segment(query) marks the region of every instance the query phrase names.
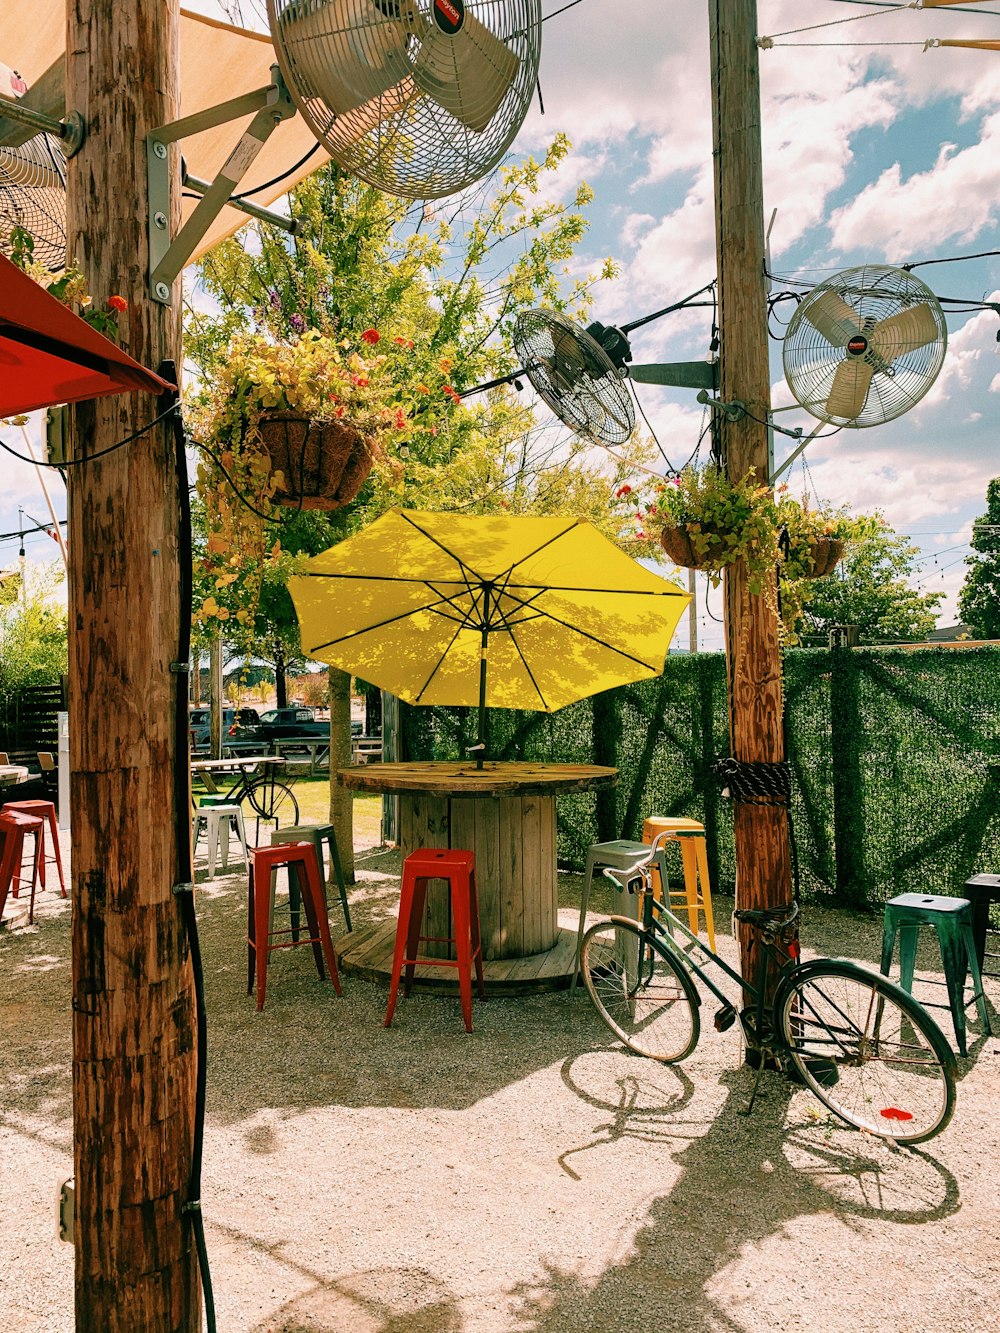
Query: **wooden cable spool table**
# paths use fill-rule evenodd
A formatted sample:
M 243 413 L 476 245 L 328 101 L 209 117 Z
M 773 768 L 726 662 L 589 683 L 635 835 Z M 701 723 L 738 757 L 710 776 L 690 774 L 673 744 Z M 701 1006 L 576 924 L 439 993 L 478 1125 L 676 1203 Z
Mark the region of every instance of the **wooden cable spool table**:
M 574 965 L 571 931 L 560 931 L 558 916 L 556 842 L 556 797 L 563 793 L 609 787 L 617 783 L 617 770 L 609 767 L 553 763 L 488 762 L 478 771 L 473 763 L 413 762 L 355 766 L 338 770 L 338 782 L 352 790 L 399 796 L 399 839 L 403 857 L 424 846 L 467 848 L 475 853 L 481 932 L 488 988 L 501 982 L 513 990 L 567 984 Z M 447 937 L 450 932 L 447 891 L 437 884 L 430 885 L 423 930 L 428 936 Z M 367 946 L 368 967 L 356 969 L 376 975 L 388 975 L 395 921 L 381 925 Z M 359 954 L 365 941 L 343 940 L 345 967 Z M 388 954 L 383 967 L 381 957 L 387 945 Z

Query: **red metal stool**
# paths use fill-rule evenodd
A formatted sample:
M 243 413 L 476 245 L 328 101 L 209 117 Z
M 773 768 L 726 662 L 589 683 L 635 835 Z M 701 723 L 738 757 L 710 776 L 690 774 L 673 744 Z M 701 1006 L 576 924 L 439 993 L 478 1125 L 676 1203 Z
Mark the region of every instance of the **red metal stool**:
M 57 868 L 62 896 L 67 896 L 61 859 L 59 836 L 55 803 L 42 799 L 28 799 L 30 800 L 4 802 L 2 811 L 13 811 L 41 818 L 47 823 L 53 850 L 52 854 L 46 854 L 44 847 L 44 830 L 42 837 L 42 855 L 40 863 L 40 881 L 42 889 L 46 888 L 45 867 L 47 862 L 54 862 Z
M 336 993 L 342 993 L 328 922 L 326 907 L 314 844 L 309 841 L 268 847 L 251 847 L 250 853 L 248 912 L 248 994 L 252 994 L 256 975 L 258 1012 L 263 1009 L 266 989 L 267 960 L 271 951 L 311 943 L 320 979 L 324 977 L 323 959 L 324 953 Z M 272 929 L 272 871 L 279 866 L 287 866 L 289 877 L 296 874 L 300 896 L 304 906 L 309 929 L 308 936 L 300 937 L 296 911 L 292 928 Z M 291 939 L 271 944 L 272 937 L 291 935 Z
M 478 906 L 473 853 L 467 850 L 426 848 L 415 851 L 404 860 L 399 913 L 395 941 L 389 999 L 384 1025 L 390 1027 L 397 1000 L 401 968 L 405 968 L 404 996 L 410 995 L 415 965 L 421 965 L 454 968 L 458 970 L 462 1012 L 467 1033 L 472 1031 L 471 969 L 475 964 L 479 999 L 485 999 Z M 448 882 L 454 935 L 446 938 L 422 936 L 420 930 L 428 884 L 431 879 L 444 879 Z M 417 956 L 417 946 L 421 942 L 455 943 L 455 960 Z
M 34 816 L 7 810 L 0 812 L 0 834 L 3 840 L 0 856 L 0 914 L 6 901 L 8 889 L 16 899 L 21 882 L 28 878 L 22 874 L 23 844 L 25 833 L 34 834 L 34 851 L 32 862 L 31 887 L 29 905 L 29 924 L 33 922 L 33 910 L 36 887 L 42 863 L 41 859 L 44 846 L 44 820 Z

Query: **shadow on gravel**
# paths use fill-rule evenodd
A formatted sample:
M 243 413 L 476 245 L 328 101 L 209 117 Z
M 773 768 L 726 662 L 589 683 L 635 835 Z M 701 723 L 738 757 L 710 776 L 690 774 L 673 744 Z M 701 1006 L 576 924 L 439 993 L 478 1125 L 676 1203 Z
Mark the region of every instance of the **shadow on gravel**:
M 810 1214 L 832 1214 L 849 1227 L 860 1218 L 909 1225 L 932 1223 L 957 1212 L 960 1202 L 957 1179 L 924 1151 L 887 1146 L 852 1131 L 815 1124 L 786 1124 L 793 1089 L 779 1077 L 767 1078 L 751 1117 L 742 1115 L 753 1073 L 747 1069 L 721 1075 L 731 1091 L 717 1117 L 708 1126 L 675 1114 L 687 1107 L 686 1079 L 678 1079 L 678 1096 L 655 1106 L 641 1106 L 628 1077 L 621 1081 L 621 1099 L 606 1127 L 607 1136 L 569 1151 L 581 1153 L 630 1136 L 658 1139 L 684 1172 L 669 1194 L 654 1199 L 637 1223 L 627 1260 L 609 1268 L 595 1281 L 549 1264 L 546 1282 L 513 1288 L 522 1333 L 596 1333 L 611 1328 L 620 1333 L 668 1327 L 672 1333 L 744 1333 L 744 1324 L 733 1322 L 712 1294 L 713 1281 L 730 1265 L 774 1241 L 794 1245 L 794 1222 Z M 566 1062 L 563 1081 L 573 1088 L 572 1062 Z M 792 1257 L 785 1263 L 793 1284 L 797 1265 Z M 576 1089 L 592 1106 L 605 1104 Z M 615 1218 L 614 1226 L 627 1225 L 628 1219 Z

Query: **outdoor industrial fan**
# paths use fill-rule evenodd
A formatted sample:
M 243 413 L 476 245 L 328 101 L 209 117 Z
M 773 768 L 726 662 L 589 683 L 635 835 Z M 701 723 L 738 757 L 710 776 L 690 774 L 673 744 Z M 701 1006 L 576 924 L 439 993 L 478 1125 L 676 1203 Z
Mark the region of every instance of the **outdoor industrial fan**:
M 518 316 L 512 340 L 524 366 L 522 370 L 540 396 L 565 425 L 601 443 L 611 445 L 625 443 L 635 426 L 635 408 L 627 379 L 649 383 L 710 389 L 715 387 L 715 366 L 707 361 L 630 366 L 631 348 L 626 334 L 666 312 L 662 311 L 618 328 L 594 321 L 585 329 L 565 317 L 542 309 L 535 309 Z
M 269 25 L 283 76 L 295 104 L 319 140 L 344 168 L 385 191 L 411 198 L 432 199 L 455 193 L 486 174 L 503 156 L 523 121 L 537 82 L 541 25 L 540 0 L 268 0 Z
M 787 383 L 799 404 L 821 420 L 835 425 L 861 428 L 881 424 L 905 413 L 930 389 L 944 361 L 947 332 L 941 305 L 929 287 L 907 271 L 889 266 L 870 265 L 846 270 L 815 288 L 801 301 L 784 337 L 783 364 Z
M 65 264 L 65 189 L 66 167 L 64 154 L 56 136 L 42 133 L 17 147 L 0 146 L 0 251 L 10 253 L 10 236 L 16 227 L 30 234 L 34 242 L 34 257 L 54 271 L 61 270 Z M 17 97 L 27 90 L 23 82 L 7 65 L 0 64 L 0 82 Z

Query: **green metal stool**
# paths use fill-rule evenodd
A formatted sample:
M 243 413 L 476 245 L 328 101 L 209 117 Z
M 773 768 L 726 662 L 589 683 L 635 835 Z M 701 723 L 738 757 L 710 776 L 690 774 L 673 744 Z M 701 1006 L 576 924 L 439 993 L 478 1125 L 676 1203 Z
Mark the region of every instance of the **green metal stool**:
M 984 1035 L 991 1035 L 991 1031 L 972 931 L 971 904 L 967 899 L 907 892 L 891 900 L 885 908 L 881 971 L 885 975 L 890 974 L 896 934 L 899 933 L 900 986 L 912 994 L 918 933 L 921 926 L 929 926 L 936 931 L 950 1004 L 930 1006 L 950 1008 L 959 1052 L 966 1056 L 965 980 L 971 970 L 975 1000 Z
M 271 846 L 304 841 L 311 842 L 315 846 L 321 881 L 326 899 L 328 889 L 333 889 L 334 879 L 338 887 L 347 931 L 351 932 L 352 928 L 347 896 L 334 826 L 330 824 L 308 825 L 299 824 L 273 830 L 270 836 Z M 291 889 L 293 877 L 290 876 L 290 892 L 292 899 L 293 921 L 297 921 L 298 903 L 298 888 Z M 330 855 L 330 868 L 328 873 L 324 868 L 323 846 L 325 842 Z

